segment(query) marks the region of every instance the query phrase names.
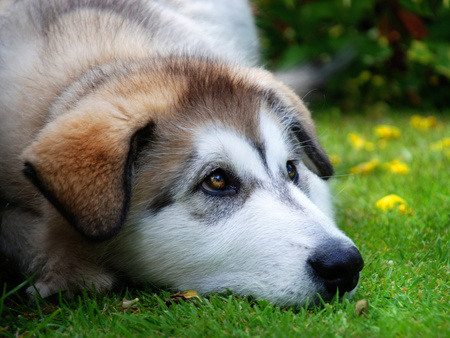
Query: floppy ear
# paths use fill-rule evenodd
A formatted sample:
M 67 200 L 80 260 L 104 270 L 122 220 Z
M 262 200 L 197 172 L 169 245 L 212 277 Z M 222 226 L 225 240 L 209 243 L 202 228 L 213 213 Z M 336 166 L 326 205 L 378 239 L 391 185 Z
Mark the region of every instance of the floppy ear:
M 280 117 L 288 126 L 300 143 L 302 149 L 308 157 L 303 160 L 306 166 L 320 177 L 325 180 L 329 179 L 333 174 L 333 167 L 318 140 L 311 114 L 301 100 L 289 89 L 280 83 L 277 86 L 279 91 L 267 90 L 264 92 L 264 96 L 272 110 L 276 112 Z
M 323 149 L 318 141 L 315 131 L 312 126 L 313 125 L 303 124 L 297 120 L 291 127 L 292 131 L 300 142 L 302 150 L 304 150 L 310 161 L 305 161 L 305 165 L 311 170 L 324 180 L 328 180 L 332 176 L 334 172 L 333 167 Z
M 69 222 L 84 236 L 92 240 L 103 240 L 114 236 L 122 227 L 129 209 L 131 194 L 132 166 L 140 134 L 152 132 L 153 128 L 149 117 L 133 119 L 118 112 L 111 112 L 111 107 L 107 107 L 106 111 L 71 112 L 60 116 L 46 126 L 38 135 L 35 141 L 22 154 L 25 164 L 24 173 Z

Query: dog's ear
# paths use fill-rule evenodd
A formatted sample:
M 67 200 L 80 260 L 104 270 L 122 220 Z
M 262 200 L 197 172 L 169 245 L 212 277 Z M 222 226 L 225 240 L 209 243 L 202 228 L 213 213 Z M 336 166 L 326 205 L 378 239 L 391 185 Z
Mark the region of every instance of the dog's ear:
M 277 113 L 280 117 L 288 126 L 299 142 L 303 151 L 307 157 L 303 160 L 306 166 L 320 177 L 325 180 L 329 179 L 334 173 L 332 164 L 319 142 L 310 111 L 306 107 L 302 101 L 289 89 L 278 82 L 276 91 L 272 90 L 267 90 L 264 95 L 271 109 Z
M 114 236 L 122 227 L 127 215 L 130 205 L 133 162 L 138 145 L 137 139 L 146 133 L 152 133 L 153 129 L 150 117 L 135 119 L 117 112 L 111 113 L 110 108 L 100 112 L 90 111 L 63 114 L 50 123 L 40 132 L 35 140 L 22 154 L 25 164 L 24 173 L 71 224 L 89 240 L 103 240 Z
M 328 180 L 332 176 L 334 172 L 333 167 L 328 157 L 318 141 L 315 130 L 313 129 L 312 124 L 307 124 L 296 121 L 291 125 L 291 129 L 299 141 L 302 149 L 308 157 L 308 160 L 304 161 L 306 166 L 324 180 Z

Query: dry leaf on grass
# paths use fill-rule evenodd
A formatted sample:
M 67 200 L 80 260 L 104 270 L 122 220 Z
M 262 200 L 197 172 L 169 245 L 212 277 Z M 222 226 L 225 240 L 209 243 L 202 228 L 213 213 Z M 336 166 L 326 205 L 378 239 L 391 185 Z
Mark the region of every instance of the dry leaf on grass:
M 366 299 L 362 299 L 355 303 L 355 309 L 357 316 L 367 315 L 369 312 L 369 307 L 368 300 Z
M 180 292 L 170 295 L 170 298 L 165 301 L 165 305 L 169 305 L 173 303 L 178 303 L 182 300 L 185 301 L 189 301 L 193 298 L 197 298 L 201 300 L 196 291 L 189 290 L 188 291 Z
M 139 298 L 131 299 L 133 300 L 128 300 L 125 298 L 123 298 L 121 309 L 121 313 L 122 312 L 127 309 L 132 307 L 137 303 L 139 302 Z

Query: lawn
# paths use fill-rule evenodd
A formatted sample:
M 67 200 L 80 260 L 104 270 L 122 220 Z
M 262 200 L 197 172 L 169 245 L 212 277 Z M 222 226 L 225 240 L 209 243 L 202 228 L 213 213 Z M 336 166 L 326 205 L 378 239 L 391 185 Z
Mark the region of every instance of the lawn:
M 22 292 L 24 287 L 17 291 L 1 282 L 0 315 L 0 336 L 46 336 L 55 334 L 70 336 L 223 336 L 342 336 L 415 336 L 450 337 L 449 227 L 450 194 L 450 113 L 425 118 L 432 113 L 426 113 L 413 117 L 418 112 L 373 114 L 369 116 L 343 115 L 337 110 L 330 109 L 316 114 L 319 138 L 335 164 L 336 176 L 331 182 L 336 198 L 336 209 L 338 224 L 355 242 L 360 249 L 366 263 L 359 288 L 353 300 L 336 301 L 313 308 L 278 308 L 266 301 L 237 297 L 230 293 L 202 298 L 171 299 L 170 292 L 143 286 L 128 285 L 106 294 L 82 294 L 70 300 L 59 297 L 28 303 Z M 377 207 L 378 200 L 393 194 L 402 199 L 389 209 L 389 203 Z M 359 300 L 368 300 L 368 312 L 359 315 L 354 306 Z M 124 299 L 140 299 L 134 304 L 123 303 Z

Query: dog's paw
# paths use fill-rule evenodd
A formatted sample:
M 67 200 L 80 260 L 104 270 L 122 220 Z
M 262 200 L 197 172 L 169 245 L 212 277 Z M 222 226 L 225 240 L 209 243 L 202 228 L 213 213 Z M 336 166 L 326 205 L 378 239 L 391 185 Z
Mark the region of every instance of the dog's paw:
M 84 289 L 90 291 L 95 291 L 99 292 L 110 289 L 113 285 L 115 281 L 113 274 L 103 270 L 101 267 L 92 265 L 75 266 L 67 264 L 63 266 L 53 263 L 48 262 L 41 270 L 35 279 L 34 284 L 26 289 L 31 298 L 41 297 L 45 298 L 61 291 L 65 297 L 70 298 L 76 293 Z
M 48 284 L 41 282 L 36 282 L 26 289 L 26 293 L 28 294 L 30 300 L 32 300 L 36 298 L 45 298 L 54 294 L 63 289 L 62 287 L 55 285 Z M 67 291 L 65 294 L 68 295 Z M 71 297 L 71 295 L 68 296 Z

